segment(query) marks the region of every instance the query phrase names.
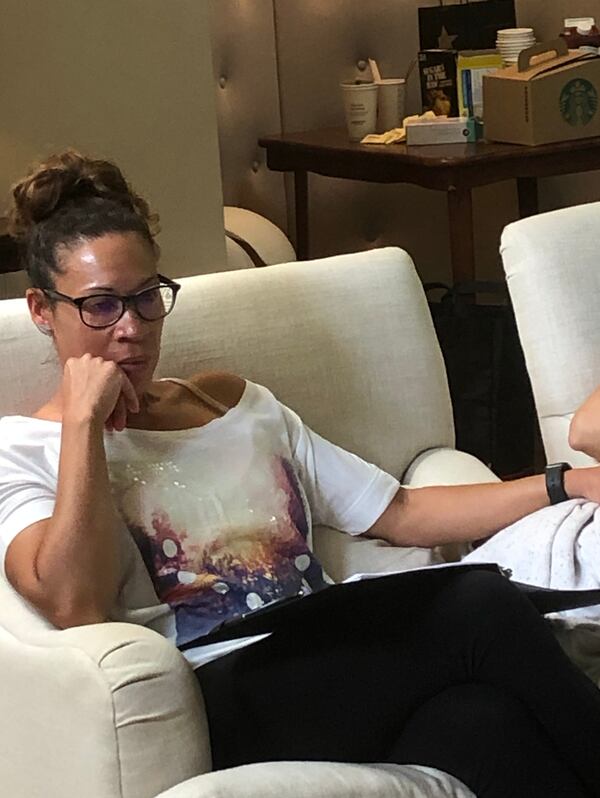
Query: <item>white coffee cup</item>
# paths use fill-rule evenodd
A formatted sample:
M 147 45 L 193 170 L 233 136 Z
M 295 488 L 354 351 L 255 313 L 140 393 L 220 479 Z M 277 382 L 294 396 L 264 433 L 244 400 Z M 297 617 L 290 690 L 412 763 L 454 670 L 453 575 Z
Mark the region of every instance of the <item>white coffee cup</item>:
M 405 87 L 406 82 L 404 78 L 389 78 L 387 79 L 381 79 L 378 83 L 378 107 L 377 132 L 382 133 L 401 126 L 405 115 Z
M 349 140 L 353 142 L 360 141 L 363 137 L 376 131 L 377 121 L 377 108 L 378 86 L 373 82 L 360 81 L 344 81 L 341 85 L 343 95 L 345 114 Z

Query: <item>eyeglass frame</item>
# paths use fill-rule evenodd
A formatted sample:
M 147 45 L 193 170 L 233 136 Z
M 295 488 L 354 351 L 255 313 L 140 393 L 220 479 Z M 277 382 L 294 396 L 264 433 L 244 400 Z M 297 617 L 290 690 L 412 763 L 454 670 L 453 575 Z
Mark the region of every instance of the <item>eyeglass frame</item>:
M 175 305 L 177 295 L 182 285 L 158 273 L 159 285 L 150 286 L 132 294 L 124 295 L 113 293 L 101 292 L 81 297 L 72 297 L 52 289 L 40 289 L 44 295 L 57 300 L 67 302 L 77 307 L 81 322 L 90 329 L 106 329 L 118 323 L 129 307 L 132 307 L 138 317 L 145 321 L 150 323 L 161 320 L 171 313 Z M 118 317 L 109 324 L 98 326 L 88 324 L 83 317 L 83 305 L 86 300 L 99 297 L 108 297 L 118 299 L 122 302 L 122 311 Z M 170 287 L 173 291 L 173 302 L 170 309 L 162 316 L 156 319 L 146 319 L 139 311 L 136 302 L 138 296 L 148 291 L 162 287 Z

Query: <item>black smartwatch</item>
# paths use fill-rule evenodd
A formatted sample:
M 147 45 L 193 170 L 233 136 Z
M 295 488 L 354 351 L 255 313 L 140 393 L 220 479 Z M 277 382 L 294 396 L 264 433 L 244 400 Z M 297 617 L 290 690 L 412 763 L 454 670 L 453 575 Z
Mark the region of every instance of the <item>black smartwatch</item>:
M 566 492 L 564 486 L 564 475 L 566 471 L 571 470 L 571 464 L 564 462 L 561 462 L 547 465 L 545 469 L 545 481 L 547 494 L 551 505 L 566 501 L 570 498 Z

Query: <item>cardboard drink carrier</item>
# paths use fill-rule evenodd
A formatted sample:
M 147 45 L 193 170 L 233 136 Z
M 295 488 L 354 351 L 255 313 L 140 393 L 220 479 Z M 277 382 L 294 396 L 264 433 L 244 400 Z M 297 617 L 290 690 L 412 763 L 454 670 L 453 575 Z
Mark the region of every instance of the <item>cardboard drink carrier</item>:
M 546 44 L 538 44 L 520 53 L 517 64 L 484 76 L 483 81 L 485 116 L 485 135 L 488 140 L 527 145 L 537 145 L 589 137 L 600 136 L 600 56 L 580 50 L 569 50 L 565 41 L 560 39 Z

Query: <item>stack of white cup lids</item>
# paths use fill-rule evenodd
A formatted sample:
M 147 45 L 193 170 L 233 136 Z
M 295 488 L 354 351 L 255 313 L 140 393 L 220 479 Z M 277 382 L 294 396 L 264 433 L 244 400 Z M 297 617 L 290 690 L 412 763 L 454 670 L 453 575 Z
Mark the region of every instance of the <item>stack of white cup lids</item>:
M 578 33 L 585 35 L 590 33 L 595 24 L 595 17 L 576 17 L 574 18 L 566 18 L 564 21 L 564 25 L 565 29 L 576 28 Z
M 534 32 L 532 28 L 514 28 L 498 30 L 497 37 L 496 46 L 502 56 L 505 65 L 509 65 L 516 64 L 521 51 L 530 47 L 536 43 Z

